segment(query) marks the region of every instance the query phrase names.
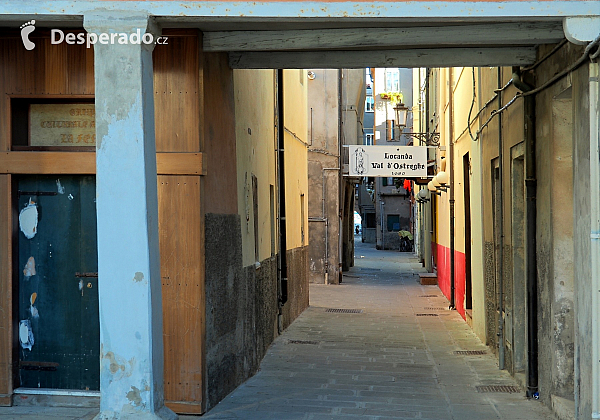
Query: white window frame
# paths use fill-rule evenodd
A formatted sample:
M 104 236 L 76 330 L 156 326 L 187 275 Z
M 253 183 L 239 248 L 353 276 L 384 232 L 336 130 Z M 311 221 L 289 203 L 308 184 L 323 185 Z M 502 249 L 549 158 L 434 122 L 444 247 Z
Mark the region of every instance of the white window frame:
M 365 102 L 365 112 L 374 112 L 375 104 L 374 97 L 372 96 L 367 96 Z

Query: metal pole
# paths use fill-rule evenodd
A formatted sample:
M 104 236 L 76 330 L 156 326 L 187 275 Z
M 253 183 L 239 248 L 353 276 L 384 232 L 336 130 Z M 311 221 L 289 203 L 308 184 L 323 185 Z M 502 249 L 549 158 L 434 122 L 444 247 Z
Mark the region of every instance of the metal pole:
M 599 66 L 597 62 L 589 65 L 590 134 L 590 203 L 591 229 L 590 236 L 591 240 L 590 251 L 591 260 L 592 294 L 591 304 L 592 318 L 592 355 L 593 359 L 592 368 L 592 419 L 600 419 L 600 296 L 600 168 L 600 138 L 599 127 L 600 111 L 599 107 L 600 93 L 600 88 L 598 80 L 599 74 Z
M 453 68 L 449 68 L 449 143 L 450 185 L 450 198 L 449 202 L 450 206 L 450 273 L 451 286 L 450 308 L 455 310 L 455 225 L 455 208 L 454 185 L 454 134 L 454 115 L 453 92 Z
M 499 189 L 499 245 L 498 257 L 499 293 L 498 338 L 499 352 L 499 369 L 503 370 L 505 366 L 504 329 L 503 280 L 503 262 L 504 230 L 503 217 L 504 213 L 503 202 L 503 149 L 502 114 L 498 114 L 498 150 L 499 168 L 497 189 Z M 498 88 L 502 88 L 502 69 L 498 66 Z M 498 90 L 498 109 L 502 109 L 502 91 Z
M 532 398 L 538 389 L 538 321 L 537 317 L 538 305 L 536 247 L 536 180 L 535 157 L 535 96 L 524 97 L 525 117 L 525 189 L 526 201 L 525 205 L 526 219 L 526 267 L 527 301 L 527 368 L 528 372 L 527 379 L 527 396 Z

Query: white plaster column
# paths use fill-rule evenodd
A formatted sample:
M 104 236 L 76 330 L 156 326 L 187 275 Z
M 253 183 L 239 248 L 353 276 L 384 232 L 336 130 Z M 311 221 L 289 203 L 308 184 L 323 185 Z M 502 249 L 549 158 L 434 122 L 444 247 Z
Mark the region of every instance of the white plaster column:
M 96 132 L 98 254 L 101 357 L 100 364 L 100 378 L 101 398 L 99 419 L 177 419 L 176 415 L 164 406 L 162 316 L 158 223 L 157 182 L 154 118 L 152 51 L 155 45 L 135 44 L 120 44 L 117 37 L 113 44 L 94 44 Z M 84 15 L 84 25 L 89 34 L 121 33 L 128 36 L 139 31 L 140 37 L 149 32 L 155 39 L 159 31 L 148 16 L 139 16 L 113 11 Z
M 592 278 L 591 303 L 592 333 L 592 419 L 600 419 L 600 99 L 599 66 L 596 62 L 589 65 L 590 133 L 590 185 L 591 207 L 591 230 L 590 234 L 591 242 L 591 272 Z

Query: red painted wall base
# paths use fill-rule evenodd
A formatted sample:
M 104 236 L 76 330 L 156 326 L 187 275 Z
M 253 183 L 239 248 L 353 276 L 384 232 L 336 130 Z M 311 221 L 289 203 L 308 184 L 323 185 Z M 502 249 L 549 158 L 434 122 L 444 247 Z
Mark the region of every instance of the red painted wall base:
M 450 256 L 450 249 L 439 244 L 432 244 L 436 248 L 437 260 L 437 264 L 438 286 L 449 302 L 451 297 Z M 466 274 L 466 261 L 465 254 L 455 250 L 454 254 L 455 262 L 455 303 L 456 309 L 465 320 L 465 296 Z

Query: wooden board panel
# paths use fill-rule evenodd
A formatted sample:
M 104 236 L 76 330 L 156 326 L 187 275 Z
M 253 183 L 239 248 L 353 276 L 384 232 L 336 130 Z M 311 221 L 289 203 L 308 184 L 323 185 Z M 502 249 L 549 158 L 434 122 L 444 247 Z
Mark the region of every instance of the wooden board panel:
M 377 28 L 327 29 L 307 30 L 207 32 L 204 35 L 204 51 L 265 51 L 329 49 L 333 50 L 367 48 L 414 48 L 418 46 L 432 47 L 470 45 L 532 45 L 558 42 L 564 38 L 564 33 L 560 22 L 514 22 L 509 23 L 488 23 L 480 25 L 468 25 L 433 27 Z
M 0 210 L 0 394 L 7 396 L 12 394 L 13 385 L 12 380 L 13 376 L 12 371 L 13 354 L 12 311 L 12 255 L 11 251 L 12 239 L 12 211 L 11 188 L 11 175 L 0 175 L 0 201 L 1 205 Z M 6 398 L 0 400 L 0 405 L 5 405 Z
M 10 138 L 11 134 L 10 127 L 10 99 L 8 95 L 5 95 L 0 92 L 0 151 L 6 151 L 10 150 L 11 142 Z M 2 75 L 1 68 L 0 71 L 0 82 L 1 84 Z M 0 55 L 0 61 L 2 58 Z
M 202 414 L 204 411 L 201 403 L 183 403 L 175 401 L 165 401 L 165 405 L 169 408 L 176 413 L 181 414 Z
M 163 309 L 163 323 L 165 358 L 165 400 L 182 403 L 193 403 L 189 408 L 193 408 L 194 404 L 201 404 L 203 396 L 203 333 L 205 326 L 204 283 L 204 244 L 203 239 L 204 219 L 200 204 L 200 176 L 158 176 L 159 221 Z M 183 404 L 177 410 L 185 408 Z
M 168 37 L 168 45 L 157 45 L 153 53 L 155 100 L 155 123 L 157 152 L 200 152 L 199 95 L 199 56 L 198 52 L 199 44 L 198 31 L 194 30 L 171 32 L 165 30 L 163 35 Z
M 41 46 L 39 41 L 37 47 L 41 47 L 45 53 L 44 69 L 43 74 L 42 85 L 40 86 L 36 83 L 32 91 L 37 93 L 38 89 L 42 91 L 38 93 L 68 94 L 68 77 L 71 72 L 75 73 L 77 69 L 72 69 L 68 68 L 67 57 L 67 48 L 72 47 L 65 43 L 52 45 L 49 38 L 42 38 Z
M 535 47 L 522 47 L 500 48 L 460 48 L 396 50 L 348 51 L 282 52 L 231 52 L 229 62 L 231 69 L 270 69 L 274 68 L 287 69 L 310 68 L 352 68 L 379 67 L 458 67 L 467 65 L 479 67 L 490 66 L 507 66 L 528 65 L 534 63 L 536 56 Z
M 0 152 L 0 173 L 29 174 L 42 174 L 46 173 L 59 174 L 95 174 L 95 152 L 36 152 L 26 151 L 20 152 L 13 151 L 9 152 Z
M 66 64 L 68 72 L 67 89 L 67 94 L 94 94 L 95 85 L 94 74 L 94 51 L 93 46 L 89 49 L 82 45 L 69 45 L 67 49 Z
M 96 174 L 95 152 L 54 152 L 46 151 L 42 152 L 32 151 L 12 151 L 10 152 L 0 152 L 0 173 L 27 174 Z M 157 153 L 157 174 L 200 175 L 204 174 L 203 165 L 203 153 Z
M 157 153 L 157 173 L 166 175 L 170 174 L 177 175 L 205 175 L 203 153 Z

